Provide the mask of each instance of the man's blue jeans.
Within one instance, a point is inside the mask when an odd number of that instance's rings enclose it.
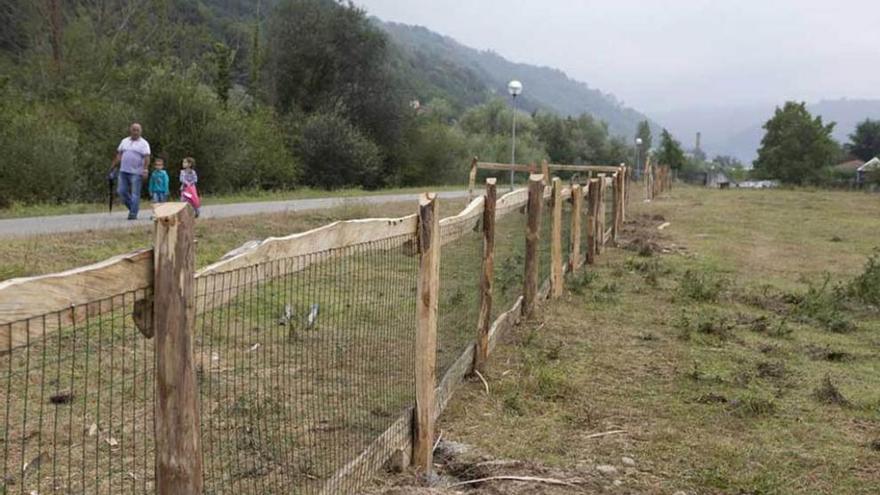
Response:
[[[136,174],[124,172],[120,172],[118,179],[118,186],[117,191],[121,200],[129,210],[129,219],[133,219],[137,218],[141,193],[143,178],[141,174]]]

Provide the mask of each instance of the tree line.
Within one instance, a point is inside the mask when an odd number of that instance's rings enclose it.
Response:
[[[94,201],[106,195],[106,171],[117,144],[132,121],[140,122],[155,155],[165,157],[173,176],[183,156],[197,157],[201,187],[204,192],[217,193],[247,189],[276,190],[307,186],[331,189],[352,186],[369,188],[461,182],[473,155],[488,161],[509,161],[512,111],[507,100],[485,94],[476,105],[474,95],[453,95],[413,79],[413,63],[354,4],[332,0],[108,0],[100,2],[85,0],[8,0],[0,11],[0,207],[15,202]],[[606,124],[586,114],[566,117],[539,111],[517,116],[517,160],[521,163],[543,159],[569,163],[620,163],[633,154],[625,140],[611,136]],[[477,91],[469,85],[461,91]]]
[[[704,174],[711,169],[722,170],[735,180],[742,180],[748,178],[778,180],[783,183],[795,185],[827,185],[850,184],[855,178],[855,172],[850,170],[838,170],[833,166],[849,160],[867,161],[880,156],[880,120],[866,119],[858,124],[847,143],[840,144],[833,138],[834,122],[824,123],[822,117],[811,115],[803,102],[787,102],[781,107],[777,107],[773,115],[763,126],[765,133],[752,168],[748,170],[744,164],[734,157],[720,155],[709,161],[698,149],[687,154],[681,145],[667,130],[663,129],[655,158],[659,163],[668,164],[683,176]],[[650,129],[645,137],[644,128],[638,133],[646,143],[650,143]],[[880,183],[880,178],[876,173],[867,175],[867,180]]]

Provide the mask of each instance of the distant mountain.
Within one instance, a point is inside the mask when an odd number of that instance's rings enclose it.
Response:
[[[525,87],[519,106],[527,111],[545,109],[564,115],[578,115],[586,112],[607,123],[612,134],[627,138],[634,136],[638,122],[647,118],[644,114],[625,106],[612,95],[589,87],[586,83],[574,80],[558,69],[512,62],[491,51],[481,51],[466,46],[449,37],[441,35],[423,27],[382,21],[373,17],[374,23],[388,33],[412,71],[412,76],[422,80],[419,84],[423,95],[429,97],[443,94],[457,104],[471,104],[483,101],[493,95],[507,97],[507,84],[512,79],[519,79]]]
[[[702,148],[710,157],[719,154],[732,155],[749,164],[757,157],[757,150],[764,135],[763,124],[772,117],[775,109],[775,105],[754,105],[750,106],[707,108],[695,108],[683,109],[656,114],[655,117],[690,148],[694,146],[695,135],[698,130],[702,133]],[[836,122],[833,137],[841,143],[846,143],[857,124],[867,118],[880,119],[880,100],[854,99],[839,99],[835,100],[824,100],[807,106],[812,115],[821,115],[824,122]]]

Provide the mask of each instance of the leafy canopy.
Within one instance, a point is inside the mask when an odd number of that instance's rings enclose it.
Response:
[[[817,184],[822,182],[826,176],[826,172],[839,153],[839,147],[831,136],[835,123],[823,124],[821,116],[813,117],[807,109],[805,103],[787,102],[782,108],[776,108],[774,116],[762,126],[766,131],[758,151],[758,157],[754,164],[755,173],[758,177],[776,179],[792,184]]]
[[[853,155],[864,161],[868,161],[876,157],[880,156],[880,120],[875,120],[867,119],[857,125],[855,132],[849,135],[850,142],[846,146],[847,151]]]
[[[674,170],[679,170],[684,166],[686,159],[684,152],[679,142],[672,137],[673,136],[664,128],[661,133],[661,139],[659,152],[657,158],[660,164],[667,165]]]

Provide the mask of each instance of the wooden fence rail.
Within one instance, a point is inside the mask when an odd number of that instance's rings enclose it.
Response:
[[[0,283],[0,353],[9,353],[35,339],[24,322],[50,312],[69,310],[59,326],[69,325],[103,309],[94,302],[124,292],[145,287],[152,288],[152,302],[135,301],[135,320],[140,306],[142,334],[156,338],[156,491],[161,494],[201,494],[204,488],[198,390],[193,353],[194,324],[199,298],[199,312],[232,302],[240,289],[224,290],[219,300],[209,301],[206,279],[273,261],[295,258],[305,261],[277,265],[271,270],[249,270],[247,284],[267,281],[307,268],[309,262],[303,255],[322,253],[322,261],[348,255],[347,248],[383,240],[383,249],[401,248],[418,257],[414,370],[415,403],[361,454],[334,473],[322,494],[343,488],[353,491],[367,469],[401,451],[422,471],[431,471],[435,420],[452,396],[456,386],[469,372],[485,370],[499,335],[532,313],[547,290],[549,298],[563,295],[564,274],[594,263],[608,241],[618,239],[626,213],[627,168],[542,164],[543,170],[586,171],[593,177],[565,188],[558,177],[549,182],[544,174],[530,174],[528,186],[498,197],[496,179],[487,179],[484,195],[473,199],[461,213],[441,219],[439,201],[433,193],[421,196],[417,213],[399,218],[341,221],[305,232],[247,244],[198,272],[194,268],[193,211],[181,203],[167,203],[156,210],[154,248],[120,256],[76,270]],[[474,324],[473,341],[437,383],[436,371],[439,270],[442,247],[473,231],[482,233],[482,257],[479,275],[479,318]],[[495,240],[496,223],[501,217],[519,212],[526,215],[523,291],[512,306],[492,321]],[[547,285],[538,280],[542,211],[548,198],[551,210],[550,247],[551,269]],[[563,253],[563,208],[571,209],[569,252]],[[532,171],[536,167],[474,163],[474,169]],[[612,194],[612,225],[606,227],[605,194]],[[665,175],[657,183],[669,187]],[[580,249],[583,235],[587,240],[585,250]]]

